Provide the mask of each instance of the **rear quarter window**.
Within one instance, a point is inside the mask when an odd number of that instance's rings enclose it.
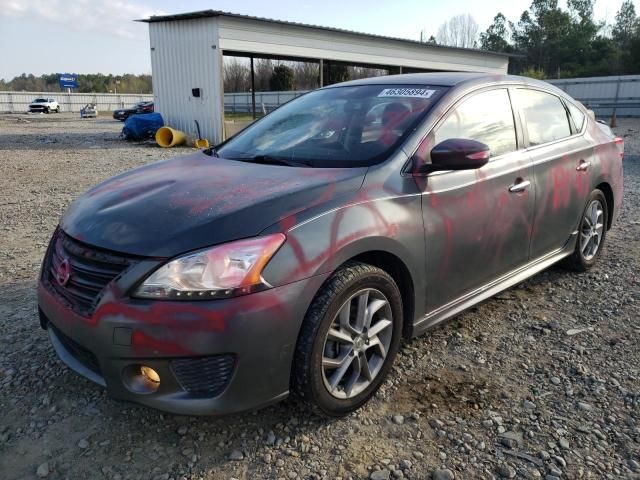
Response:
[[[573,124],[575,132],[580,132],[584,124],[585,116],[583,112],[576,106],[570,102],[566,100],[566,104],[569,111],[571,120]]]

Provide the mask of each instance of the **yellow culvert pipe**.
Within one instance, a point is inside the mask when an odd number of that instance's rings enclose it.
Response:
[[[170,127],[164,126],[159,129],[156,133],[155,138],[158,145],[164,148],[174,147],[175,146],[184,144],[186,140],[186,136],[184,132],[174,129]]]

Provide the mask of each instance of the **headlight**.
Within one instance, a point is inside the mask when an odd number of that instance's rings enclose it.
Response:
[[[140,298],[173,299],[208,299],[229,297],[249,293],[269,287],[260,276],[265,266],[286,239],[281,233],[271,235],[236,241],[186,255],[170,261],[156,270],[134,291],[133,296]]]

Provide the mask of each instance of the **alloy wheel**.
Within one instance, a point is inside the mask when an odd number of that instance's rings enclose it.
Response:
[[[384,365],[393,335],[393,314],[388,300],[383,293],[375,289],[363,289],[351,296],[340,308],[332,322],[326,336],[322,356],[322,372],[324,385],[329,393],[336,398],[343,399],[352,398],[366,389],[378,375]]]
[[[604,211],[602,203],[596,199],[591,202],[587,208],[581,223],[579,244],[582,255],[586,261],[592,260],[598,252],[601,244],[604,225]]]

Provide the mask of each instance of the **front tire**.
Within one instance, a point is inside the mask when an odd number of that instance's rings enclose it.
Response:
[[[590,195],[583,211],[578,229],[578,237],[575,249],[571,256],[567,258],[565,265],[569,268],[576,271],[583,272],[588,270],[594,266],[600,256],[604,246],[608,222],[608,207],[606,198],[601,190],[596,189]]]
[[[340,269],[326,282],[312,303],[303,323],[296,348],[292,377],[292,393],[317,414],[327,417],[340,417],[353,412],[372,397],[385,379],[392,365],[398,350],[402,334],[403,313],[402,298],[398,287],[391,276],[383,270],[368,264],[352,262]]]

